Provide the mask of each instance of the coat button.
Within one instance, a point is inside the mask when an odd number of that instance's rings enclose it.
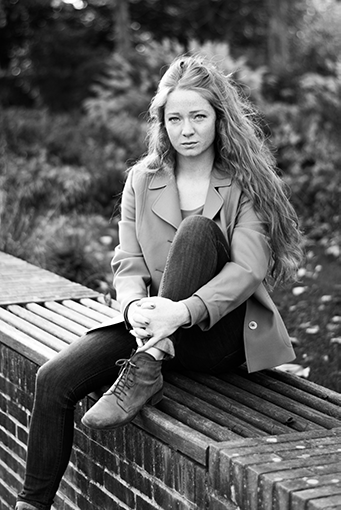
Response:
[[[248,325],[249,329],[254,330],[258,327],[258,325],[256,321],[250,321]]]

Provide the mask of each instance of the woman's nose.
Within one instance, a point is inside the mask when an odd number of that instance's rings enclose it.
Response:
[[[189,136],[193,134],[194,130],[191,122],[190,119],[185,119],[183,123],[182,132],[183,135],[185,136]]]

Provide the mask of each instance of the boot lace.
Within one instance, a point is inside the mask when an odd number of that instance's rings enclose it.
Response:
[[[116,365],[121,367],[116,381],[112,387],[110,388],[109,392],[114,394],[119,398],[121,394],[125,395],[128,390],[134,386],[135,382],[135,376],[134,378],[135,369],[138,369],[137,365],[132,362],[130,357],[130,359],[120,359],[116,361]]]

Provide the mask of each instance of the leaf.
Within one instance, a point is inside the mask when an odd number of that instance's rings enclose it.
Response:
[[[321,328],[317,325],[314,326],[309,327],[306,329],[306,333],[309,334],[317,334]]]
[[[305,292],[307,289],[307,287],[303,287],[304,286],[300,287],[295,287],[292,289],[292,293],[296,296],[298,296]]]
[[[298,364],[283,364],[281,365],[276,367],[277,370],[299,376],[299,377],[308,378],[310,373],[310,368],[308,367],[304,367]]]

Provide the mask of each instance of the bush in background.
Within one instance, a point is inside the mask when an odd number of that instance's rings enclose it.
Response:
[[[61,240],[50,257],[51,245],[44,238],[50,236],[46,219],[53,223],[60,215],[64,215],[64,226],[68,216],[101,216],[107,222],[118,205],[126,168],[145,151],[146,122],[145,113],[165,65],[183,50],[180,46],[165,40],[162,44],[148,42],[125,58],[115,54],[107,60],[106,77],[98,81],[92,92],[92,96],[84,103],[85,113],[52,114],[47,110],[6,109],[2,112],[1,119],[3,169],[0,177],[2,186],[1,212],[2,230],[1,249],[35,262],[39,262],[72,279],[77,278],[80,259],[86,267],[90,251],[86,249],[91,236],[81,243],[82,232],[72,219],[70,223],[79,241],[72,243],[70,232],[64,238],[69,247],[66,254]],[[268,78],[265,68],[252,69],[243,58],[233,59],[226,44],[207,43],[201,46],[193,40],[189,51],[203,53],[219,63],[226,73],[232,73],[244,93],[257,104],[263,115],[263,124],[268,133],[270,143],[275,147],[279,170],[292,189],[292,200],[300,216],[307,235],[329,246],[339,242],[341,190],[340,177],[341,150],[339,144],[341,119],[340,65],[337,61],[329,65],[329,74],[305,73],[291,85],[295,88],[295,102],[269,99],[263,84]],[[44,255],[34,260],[37,252],[29,247],[34,244],[39,231],[39,245]],[[74,265],[71,260],[73,251],[75,255]],[[76,274],[72,278],[72,266]]]

